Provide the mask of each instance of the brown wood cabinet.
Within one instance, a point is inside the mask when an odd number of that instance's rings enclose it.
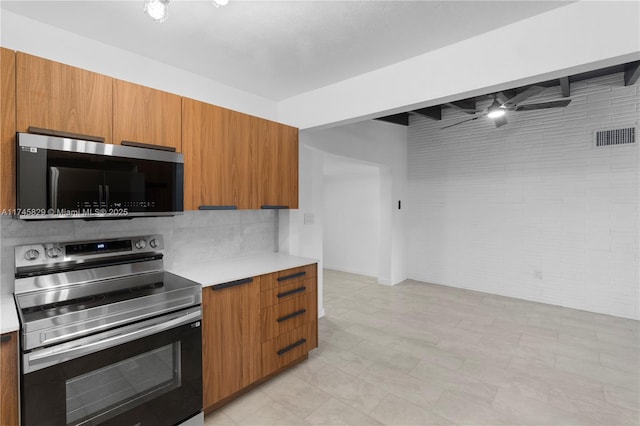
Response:
[[[317,346],[317,319],[286,333],[282,334],[271,340],[263,343],[262,348],[263,363],[262,366],[264,375],[268,375],[306,356],[308,352]]]
[[[277,207],[294,209],[298,208],[298,129],[282,124],[261,119],[257,119],[258,153],[259,186],[257,191],[259,202],[257,208],[272,207]]]
[[[170,147],[174,147],[178,152],[182,152],[181,117],[181,97],[177,95],[120,80],[113,79],[113,143],[120,144],[123,140]]]
[[[261,276],[262,332],[262,369],[265,376],[271,374],[306,355],[309,351],[317,346],[317,264],[305,266],[281,271]]]
[[[232,283],[214,286],[203,289],[203,318],[202,322],[203,344],[203,405],[205,410],[218,402],[262,378],[260,324],[260,286],[259,278],[239,281]]]
[[[16,73],[15,52],[4,48],[0,48],[0,208],[5,209],[11,209],[15,208],[15,144],[16,122]]]
[[[254,208],[253,193],[255,143],[253,137],[253,117],[223,108],[189,99],[183,97],[182,112],[182,129],[183,151],[185,158],[185,210],[196,210],[201,207],[206,208],[230,208],[247,209]]]
[[[122,140],[173,147],[185,155],[185,210],[195,210],[200,208],[223,209],[298,208],[298,129],[278,123],[102,75],[20,52],[2,49],[2,65],[0,153],[2,172],[0,204],[4,208],[13,208],[15,204],[15,132],[25,132],[31,127],[102,137],[109,143],[120,144]]]
[[[0,425],[7,426],[15,426],[19,425],[18,392],[18,373],[18,335],[16,331],[10,333],[2,334],[0,338]]]
[[[106,76],[23,53],[19,51],[16,56],[17,73],[16,77],[17,105],[16,127],[18,132],[26,132],[29,126],[86,135],[104,137],[107,143],[112,143],[112,79]]]
[[[205,412],[211,411],[226,403],[292,364],[305,359],[309,351],[317,346],[317,265],[314,264],[214,286],[203,289],[203,391]]]

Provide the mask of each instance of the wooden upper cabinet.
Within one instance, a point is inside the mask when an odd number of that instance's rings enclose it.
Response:
[[[113,79],[113,143],[120,144],[122,140],[170,147],[174,147],[178,152],[182,152],[181,133],[181,97],[176,95],[120,80]]]
[[[4,48],[0,48],[0,168],[0,207],[4,209],[11,209],[15,207],[15,144],[16,122],[16,93],[15,89],[16,81],[16,75],[15,52]]]
[[[185,159],[185,210],[194,210],[200,208],[228,208],[247,209],[252,208],[252,184],[254,172],[252,168],[253,144],[253,124],[252,117],[223,108],[189,99],[183,97],[182,126],[183,151]]]
[[[17,96],[17,131],[26,132],[29,126],[86,135],[104,137],[107,143],[112,143],[112,79],[106,76],[19,52],[16,54],[17,74],[16,84]]]
[[[260,287],[259,278],[254,278],[253,281],[243,280],[228,288],[214,286],[203,289],[203,310],[202,327],[203,349],[203,405],[205,410],[225,398],[260,379],[262,375],[260,300]]]
[[[257,118],[258,122],[258,162],[257,167],[260,172],[260,177],[258,193],[259,201],[259,208],[277,207],[294,209],[298,208],[298,129],[278,123]]]

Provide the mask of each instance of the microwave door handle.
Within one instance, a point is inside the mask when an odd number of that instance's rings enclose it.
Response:
[[[105,185],[105,204],[106,202],[105,208],[109,209],[109,185]]]
[[[59,170],[57,167],[50,167],[49,172],[50,170],[50,177],[49,181],[50,185],[50,189],[49,194],[50,198],[49,203],[50,201],[50,207],[55,213],[58,209],[57,203],[58,199],[58,194]]]
[[[102,208],[103,192],[103,187],[102,185],[98,185],[99,199],[99,201],[98,208]]]

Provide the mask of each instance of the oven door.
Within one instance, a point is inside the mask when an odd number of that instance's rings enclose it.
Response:
[[[198,307],[119,328],[52,347],[32,351],[23,355],[22,400],[22,418],[24,426],[45,425],[176,425],[198,414],[202,406],[201,311]]]

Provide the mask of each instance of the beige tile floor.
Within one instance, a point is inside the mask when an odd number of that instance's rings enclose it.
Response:
[[[408,280],[394,287],[378,285],[372,278],[328,270],[324,272],[324,304],[327,315],[319,321],[319,348],[311,353],[308,360],[206,417],[204,425],[428,425],[453,424],[478,425],[640,425],[640,339],[639,322],[620,318]]]

